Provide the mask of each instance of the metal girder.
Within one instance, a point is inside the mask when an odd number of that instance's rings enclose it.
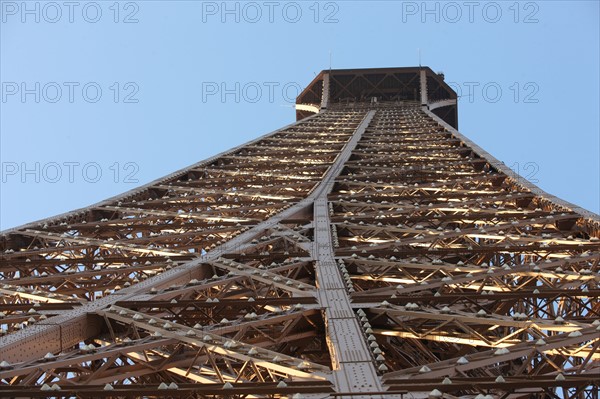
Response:
[[[129,312],[125,309],[113,305],[108,312],[100,312],[100,314],[112,319],[135,326],[154,333],[160,333],[159,337],[172,338],[186,343],[198,348],[202,347],[210,352],[242,361],[251,361],[256,365],[275,372],[287,374],[298,379],[314,379],[321,380],[325,378],[313,373],[317,371],[328,371],[327,367],[251,345],[245,344],[205,330],[188,327],[137,312]],[[253,348],[256,353],[252,352]],[[274,361],[277,356],[278,360]]]

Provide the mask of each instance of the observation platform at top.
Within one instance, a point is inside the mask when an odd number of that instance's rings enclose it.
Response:
[[[396,103],[400,105],[405,103],[418,104],[427,108],[454,128],[458,128],[457,101],[457,94],[444,80],[444,75],[435,72],[427,66],[417,67],[377,68],[359,69],[337,69],[321,71],[296,99],[296,108],[297,120],[301,120],[308,116],[339,105],[358,106],[380,105],[384,103]]]

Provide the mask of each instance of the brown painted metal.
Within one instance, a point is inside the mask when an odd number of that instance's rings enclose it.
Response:
[[[0,397],[217,397],[488,398],[598,398],[600,363],[600,225],[599,216],[540,191],[456,131],[456,94],[429,67],[322,71],[298,98],[298,122],[122,195],[85,208],[3,232],[0,238]]]

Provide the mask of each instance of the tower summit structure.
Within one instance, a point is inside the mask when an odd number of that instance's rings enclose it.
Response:
[[[347,398],[598,398],[600,364],[600,217],[548,194],[523,179],[457,131],[457,96],[440,75],[425,67],[322,71],[297,98],[295,123],[121,195],[78,210],[1,232],[0,241],[0,397]]]

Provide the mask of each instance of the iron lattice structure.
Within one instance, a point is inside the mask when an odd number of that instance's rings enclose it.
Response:
[[[2,232],[0,243],[0,393],[0,397],[347,398],[598,398],[600,359],[600,313],[599,294],[600,224],[598,216],[553,197],[525,181],[457,131],[456,94],[429,67],[322,71],[297,99],[298,122],[127,193],[86,208]]]

